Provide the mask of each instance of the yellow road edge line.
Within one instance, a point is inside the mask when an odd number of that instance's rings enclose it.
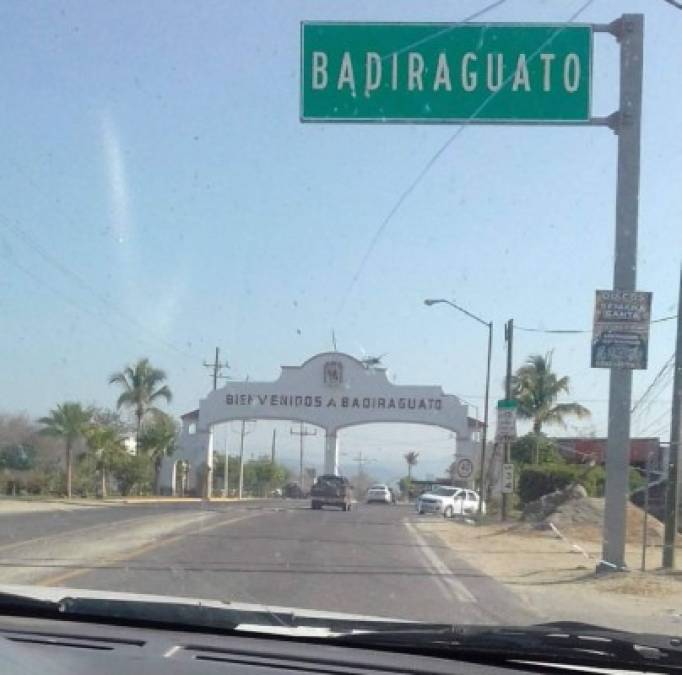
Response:
[[[176,542],[184,538],[190,534],[201,533],[213,530],[263,514],[263,512],[258,512],[240,516],[195,530],[175,535],[161,541],[153,541],[126,552],[120,555],[106,559],[112,562],[117,562],[128,561],[145,553],[158,549]],[[97,571],[97,566],[93,567],[81,568],[55,574],[38,580],[34,585],[57,586],[61,584],[65,581],[90,572]]]
[[[0,553],[15,548],[27,545],[45,542],[54,539],[63,538],[70,535],[85,533],[89,531],[118,525],[122,525],[136,521],[138,522],[159,519],[159,514],[153,514],[148,516],[137,516],[107,523],[103,523],[46,535],[7,544],[0,545]]]
[[[55,538],[62,538],[74,534],[78,534],[107,527],[129,523],[135,521],[140,522],[159,518],[159,513],[146,516],[136,516],[107,523],[86,526],[81,528],[50,534],[10,543],[6,544],[0,544],[0,553],[19,547],[48,541]],[[154,504],[159,502],[131,502],[130,505],[138,505],[148,503]],[[216,500],[196,500],[209,504]],[[121,502],[116,505],[125,506],[126,502]],[[248,499],[244,499],[241,502],[251,501]],[[209,508],[206,512],[212,512]],[[15,514],[19,516],[24,514]]]

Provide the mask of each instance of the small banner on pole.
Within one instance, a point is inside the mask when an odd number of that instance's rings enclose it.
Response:
[[[517,402],[514,400],[499,400],[497,406],[496,441],[500,442],[513,440],[517,438],[516,425]]]
[[[598,368],[647,369],[648,349],[652,294],[648,292],[613,290],[597,290],[596,295],[591,356],[591,367]]]
[[[514,465],[511,463],[508,464],[506,463],[502,465],[502,469],[501,490],[503,494],[509,494],[513,493],[514,489]]]

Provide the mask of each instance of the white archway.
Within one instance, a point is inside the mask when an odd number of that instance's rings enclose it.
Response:
[[[338,473],[338,433],[340,429],[366,424],[390,422],[438,426],[456,433],[458,451],[475,459],[467,408],[456,396],[445,394],[440,386],[424,386],[394,385],[388,379],[384,368],[370,367],[350,355],[337,352],[316,354],[299,366],[283,366],[279,378],[272,382],[229,382],[224,386],[209,393],[200,403],[198,409],[182,416],[182,429],[178,444],[180,449],[171,457],[164,460],[161,475],[161,484],[164,492],[173,493],[174,464],[180,459],[188,461],[195,468],[189,490],[210,498],[213,455],[213,428],[218,424],[241,419],[291,420],[321,427],[325,433],[324,473]],[[199,484],[203,475],[203,485]]]

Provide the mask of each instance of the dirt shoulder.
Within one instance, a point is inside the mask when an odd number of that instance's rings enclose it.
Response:
[[[630,542],[627,547],[627,562],[633,571],[596,576],[595,569],[602,548],[593,528],[575,528],[568,532],[549,530],[539,531],[517,523],[509,525],[495,524],[479,525],[426,517],[417,524],[420,531],[437,535],[442,542],[473,567],[494,578],[520,597],[527,606],[548,621],[566,620],[590,622],[621,629],[682,635],[682,569],[672,573],[660,571],[661,543],[653,536],[647,555],[649,570],[645,573],[637,571],[641,560],[641,547]],[[682,554],[681,547],[676,559],[680,565]]]

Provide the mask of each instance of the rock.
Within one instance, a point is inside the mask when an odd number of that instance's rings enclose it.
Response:
[[[574,499],[578,499],[587,498],[588,494],[584,486],[580,485],[575,485],[571,490],[570,496]]]

